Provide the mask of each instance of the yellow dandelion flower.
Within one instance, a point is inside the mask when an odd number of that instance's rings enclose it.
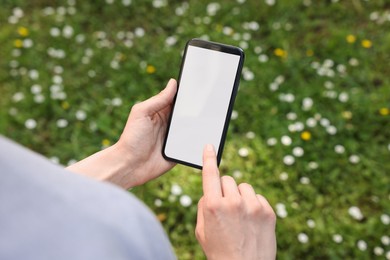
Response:
[[[217,24],[216,26],[216,30],[217,32],[221,32],[223,28],[221,24]]]
[[[383,116],[386,116],[390,114],[390,112],[389,108],[384,108],[386,107],[382,108],[379,110],[379,114]]]
[[[16,39],[14,42],[14,47],[18,48],[22,48],[23,46],[23,41],[19,39]]]
[[[308,131],[303,131],[301,134],[301,139],[305,141],[309,141],[311,138],[311,133]]]
[[[372,41],[371,41],[367,39],[366,39],[362,41],[361,44],[364,48],[371,48],[372,46]]]
[[[61,104],[61,107],[65,110],[67,110],[70,106],[68,102],[67,101],[63,101]]]
[[[156,68],[152,65],[148,65],[146,68],[146,72],[149,74],[152,74],[156,72]]]
[[[310,49],[306,51],[306,55],[309,57],[313,56],[314,54],[313,50]]]
[[[351,34],[350,34],[346,36],[346,41],[351,44],[355,42],[356,40],[356,36]]]
[[[288,57],[287,56],[287,51],[284,50],[280,48],[276,48],[274,51],[274,54],[279,57],[284,58]]]
[[[157,215],[157,219],[161,222],[164,222],[162,221],[166,220],[167,216],[165,213],[161,213]]]
[[[25,27],[19,26],[21,27],[18,27],[17,31],[20,36],[25,37],[29,35],[29,30]]]
[[[102,142],[102,146],[104,147],[108,147],[111,143],[109,139],[103,139]]]
[[[351,119],[353,115],[351,111],[343,111],[342,113],[342,117],[346,119]]]

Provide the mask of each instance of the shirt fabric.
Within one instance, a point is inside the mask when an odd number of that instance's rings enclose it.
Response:
[[[22,147],[5,138],[0,136],[0,259],[84,259],[119,259],[175,259],[173,251],[165,232],[153,213],[140,201],[133,195],[111,184],[98,181],[72,173],[49,161],[44,157]]]

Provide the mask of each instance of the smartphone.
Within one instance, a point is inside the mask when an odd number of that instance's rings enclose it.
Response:
[[[178,83],[178,87],[168,125],[166,137],[164,141],[162,153],[165,159],[189,166],[201,169],[203,165],[202,158],[204,146],[207,144],[213,144],[216,150],[218,166],[221,159],[226,136],[235,98],[238,90],[240,78],[244,60],[244,52],[240,48],[223,44],[197,39],[191,39],[186,45],[181,66]]]

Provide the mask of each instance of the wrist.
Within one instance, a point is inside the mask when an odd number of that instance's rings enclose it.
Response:
[[[110,182],[115,184],[126,189],[128,189],[134,186],[136,182],[134,179],[134,170],[135,162],[133,158],[125,148],[118,142],[113,145],[102,151],[106,153],[105,159],[107,168],[105,170],[106,174],[101,180]]]
[[[138,153],[135,151],[130,149],[128,144],[121,139],[119,141],[109,148],[111,148],[110,153],[110,158],[112,161],[116,161],[117,166],[112,168],[116,169],[104,180],[117,184],[126,189],[128,189],[143,184],[149,180],[145,179],[144,168],[147,158],[142,158],[135,156]]]
[[[68,167],[67,169],[71,171],[82,175],[87,176],[100,181],[107,181],[119,186],[125,189],[128,189],[136,185],[136,180],[133,180],[133,175],[134,170],[132,167],[133,163],[133,159],[119,143],[113,145],[90,156],[75,164]]]

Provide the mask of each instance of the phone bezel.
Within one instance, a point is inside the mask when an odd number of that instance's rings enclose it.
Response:
[[[173,101],[172,109],[170,114],[167,128],[165,136],[162,150],[162,154],[165,159],[173,162],[181,164],[199,169],[202,169],[202,166],[175,158],[170,157],[166,155],[165,150],[169,133],[172,118],[174,113],[178,90],[179,90],[181,77],[185,62],[188,47],[193,46],[207,49],[215,51],[227,53],[240,56],[239,61],[236,73],[231,94],[227,112],[224,123],[223,129],[219,143],[218,151],[217,156],[217,165],[219,166],[222,156],[230,120],[238,90],[241,73],[245,57],[244,51],[241,48],[233,46],[215,42],[207,41],[195,38],[188,41],[186,44],[181,64],[180,69],[177,86],[177,91]]]

